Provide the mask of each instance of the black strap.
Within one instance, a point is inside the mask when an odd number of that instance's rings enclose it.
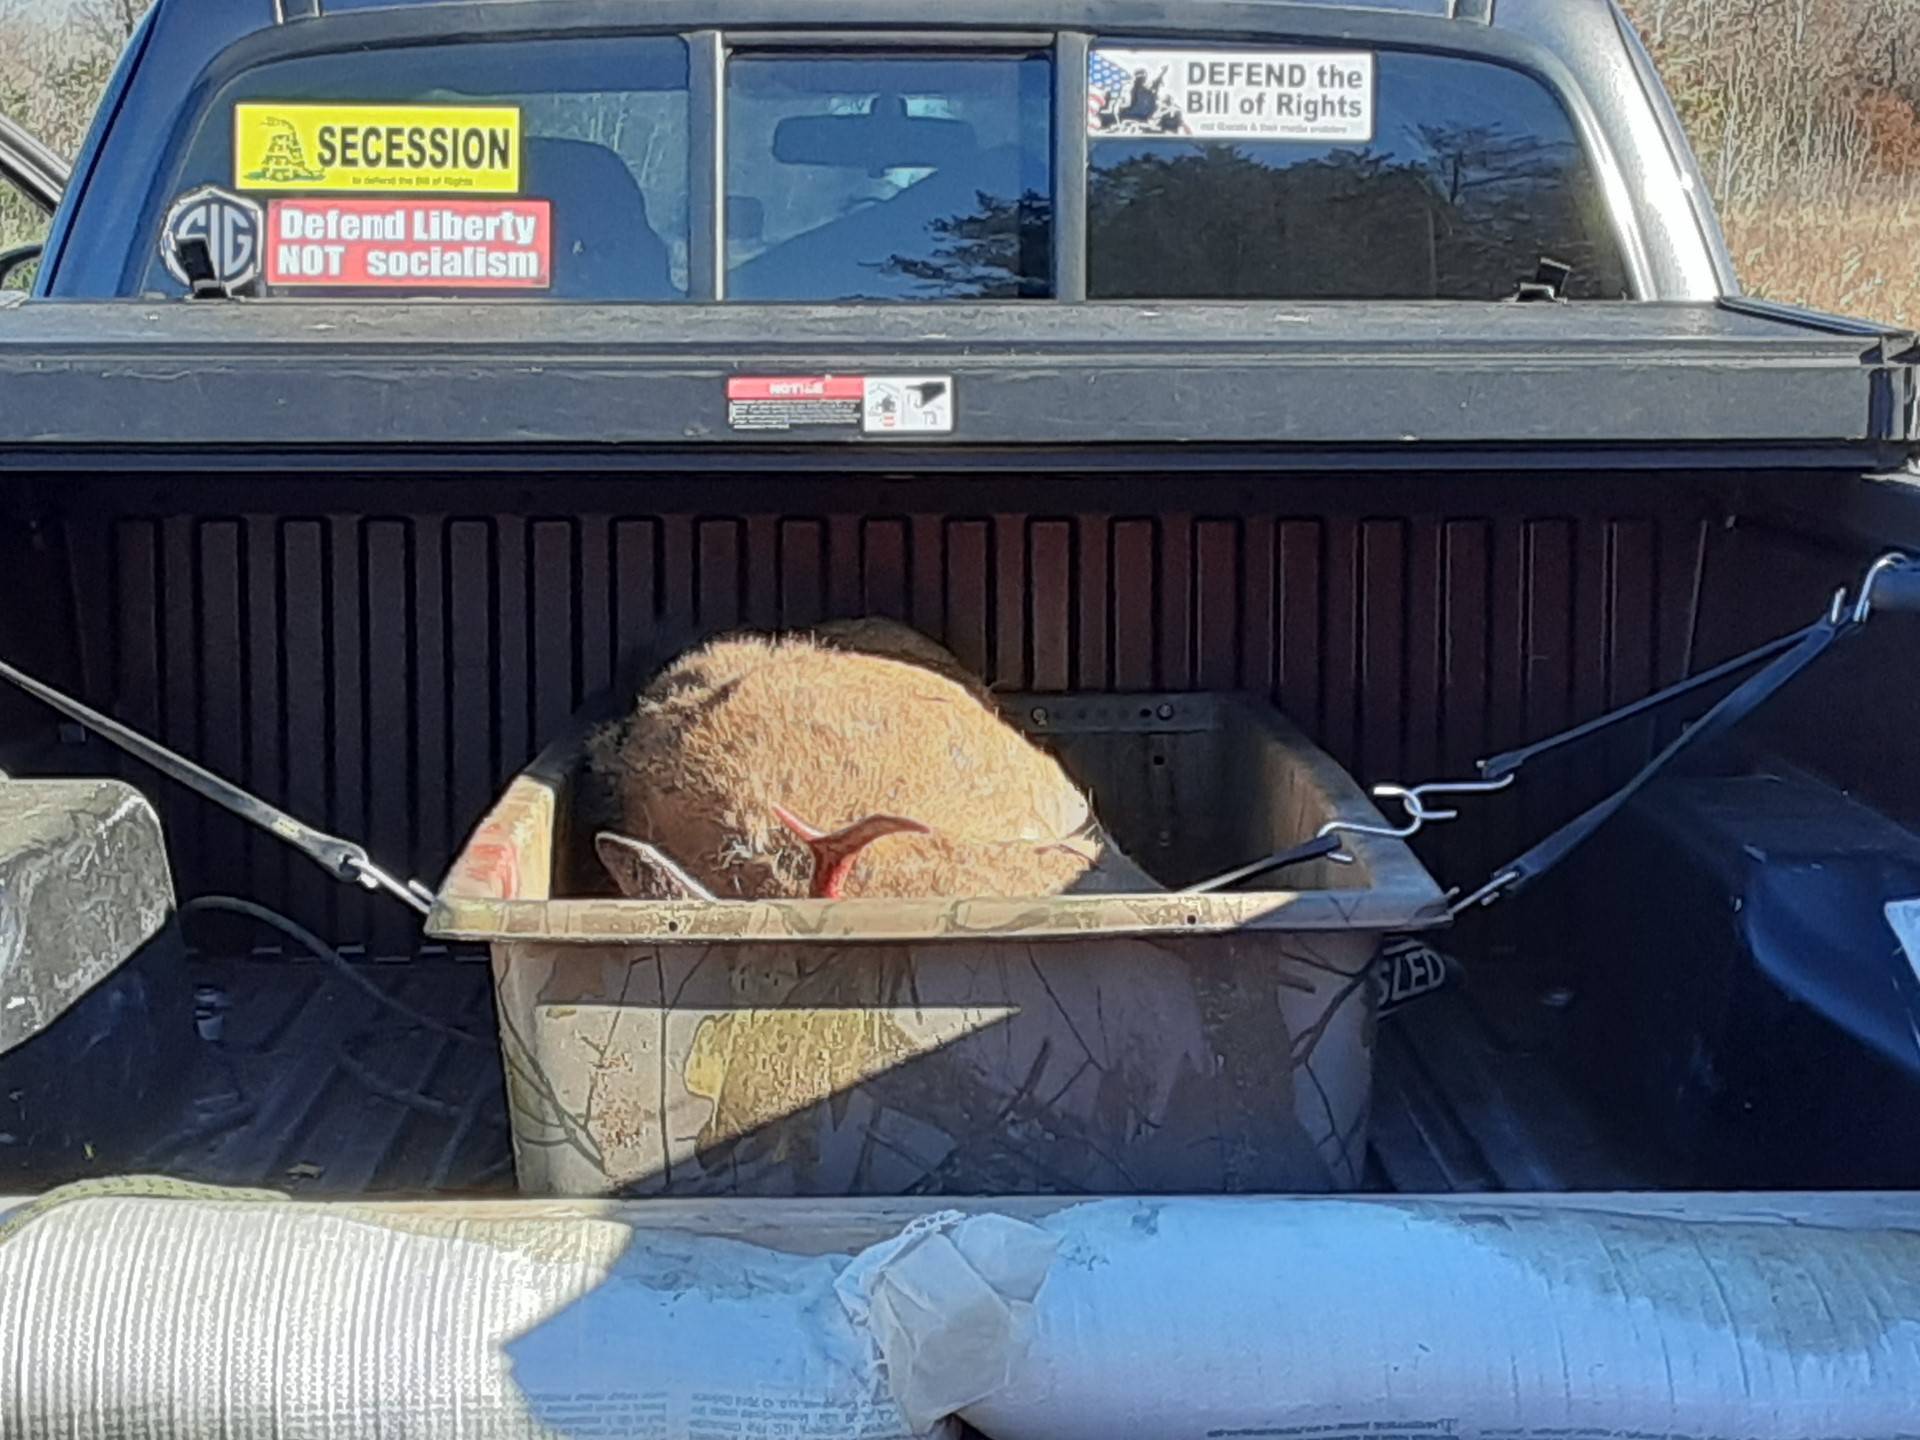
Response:
[[[1825,619],[1797,632],[1793,632],[1636,701],[1529,745],[1504,752],[1478,763],[1483,780],[1496,781],[1516,773],[1534,758],[1665,706],[1786,651],[1829,623]]]
[[[178,783],[303,852],[337,879],[385,889],[424,914],[428,908],[431,894],[396,880],[374,864],[362,846],[316,830],[222,777],[123,724],[4,662],[0,662],[0,679],[8,681]]]
[[[1685,750],[1726,733],[1821,657],[1856,626],[1850,620],[1822,620],[1791,638],[1794,642],[1767,665],[1736,687],[1664,748],[1624,786],[1542,840],[1497,873],[1485,895],[1520,891],[1556,866],[1587,839]]]
[[[1266,873],[1332,855],[1342,847],[1337,834],[1327,834],[1188,887],[1181,893],[1210,893]]]

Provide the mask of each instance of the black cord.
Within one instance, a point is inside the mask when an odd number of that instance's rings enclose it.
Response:
[[[473,1046],[491,1049],[498,1043],[493,1036],[482,1037],[430,1016],[393,996],[369,979],[337,950],[293,920],[269,908],[246,899],[222,895],[202,895],[179,906],[181,920],[203,911],[235,914],[261,922],[289,936],[319,960],[324,961],[382,1005],[423,1028]]]

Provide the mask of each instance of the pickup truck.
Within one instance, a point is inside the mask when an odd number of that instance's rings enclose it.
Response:
[[[0,1402],[0,1434],[304,1433],[895,1434],[963,1421],[990,1437],[1069,1434],[1878,1436],[1899,1433],[1920,1384],[1920,785],[1911,552],[1920,546],[1920,339],[1886,327],[1743,298],[1700,175],[1646,51],[1610,0],[980,0],[941,14],[889,2],[158,0],[116,70],[45,239],[31,296],[0,321],[0,658],[53,690],[0,695],[0,1193]],[[1104,725],[1143,768],[1096,802],[1170,896],[1156,912],[1260,977],[1281,915],[1394,932],[1341,993],[1362,1085],[1337,1164],[1295,1185],[1256,1184],[1258,1153],[1160,1184],[1122,1153],[1045,1167],[1031,1156],[1099,1151],[1013,1102],[968,1122],[1026,1144],[1027,1170],[869,1167],[795,1196],[674,1109],[631,1121],[665,1166],[615,1172],[612,1110],[561,1099],[528,1028],[612,1015],[595,1064],[666,1072],[668,987],[765,924],[859,962],[900,938],[859,899],[752,911],[616,900],[555,852],[573,794],[537,759],[581,717],[706,637],[880,616],[936,639],[1043,743]],[[1193,881],[1317,833],[1257,830],[1284,778],[1258,748],[1186,748],[1227,701],[1275,713],[1345,809],[1351,853],[1187,901]],[[1148,929],[1071,895],[978,952],[1095,974]],[[895,1411],[834,1407],[864,1360],[734,1293],[811,1297],[879,1346]],[[1031,1055],[1033,1074],[1153,1068],[1151,1025],[1105,1059],[1067,1017]],[[1209,1106],[1285,1070],[1287,1034],[1269,1028],[1221,1052]],[[937,1312],[1001,1337],[985,1383],[900,1316]],[[212,805],[204,772],[124,756],[120,725],[244,789],[253,804]],[[1113,1115],[1085,1106],[1126,1147],[1181,1141],[1175,1118]],[[838,1137],[864,1126],[865,1069],[818,1107]],[[1105,1205],[1131,1206],[1114,1242],[1191,1247],[1103,1267]],[[627,986],[659,982],[658,1020],[614,1043]],[[940,1282],[880,1284],[950,1240]],[[1059,1245],[1043,1285],[1002,1234]],[[287,847],[342,836],[331,876]],[[604,1185],[549,1160],[588,1147]],[[1161,1018],[1182,1038],[1198,981]]]

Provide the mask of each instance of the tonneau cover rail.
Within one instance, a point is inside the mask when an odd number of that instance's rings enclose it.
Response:
[[[1731,304],[1207,304],[852,306],[627,306],[233,303],[166,305],[120,303],[27,305],[0,327],[0,450],[112,447],[460,448],[773,446],[840,453],[878,446],[893,454],[1011,445],[1594,446],[1638,445],[1866,448],[1883,464],[1915,438],[1915,337],[1799,312]],[[729,422],[729,379],[832,376],[951,379],[952,430],[922,435],[862,434],[859,422],[758,430]]]

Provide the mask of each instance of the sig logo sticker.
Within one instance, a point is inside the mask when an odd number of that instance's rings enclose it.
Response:
[[[1375,57],[1368,52],[1228,51],[1100,48],[1089,54],[1088,133],[1092,137],[1261,139],[1364,143],[1374,138]]]
[[[953,382],[950,376],[917,376],[913,377],[868,377],[864,379],[862,429],[868,433],[926,434],[951,433],[954,423]]]
[[[234,185],[241,189],[291,191],[428,191],[475,194],[514,194],[520,185],[520,112],[513,106],[389,106],[252,102],[234,106]]]
[[[469,201],[447,200],[301,199],[275,199],[268,207],[266,278],[274,287],[405,288],[413,290],[536,289],[551,285],[551,207],[547,200]]]
[[[193,283],[183,259],[183,248],[192,242],[204,243],[212,279],[229,290],[240,290],[260,275],[263,220],[259,207],[251,201],[213,186],[205,186],[180,196],[167,213],[162,228],[160,247],[162,260],[170,274],[183,285]]]

